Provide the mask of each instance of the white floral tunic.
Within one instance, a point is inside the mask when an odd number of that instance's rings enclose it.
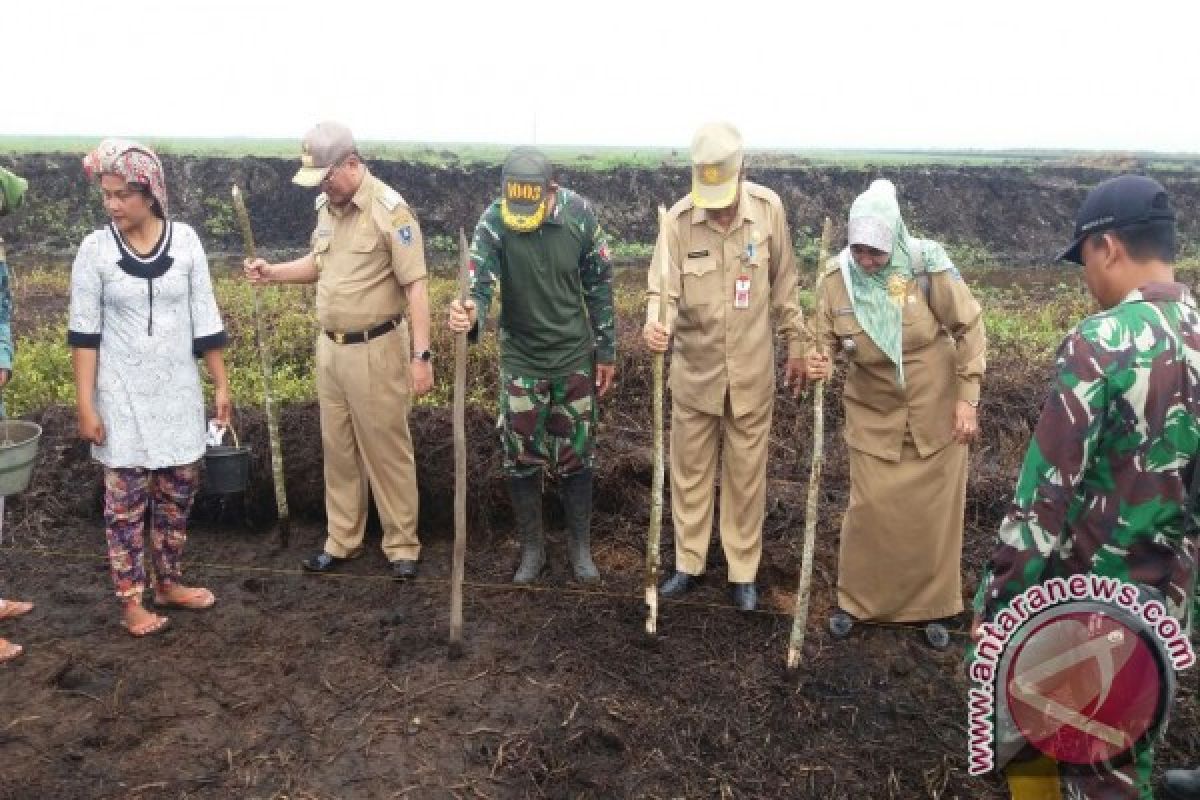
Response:
[[[134,254],[112,224],[85,237],[72,268],[68,342],[71,347],[98,349],[95,407],[106,429],[106,443],[92,447],[92,456],[107,467],[157,469],[196,462],[205,452],[205,409],[196,359],[206,351],[225,346],[227,338],[214,296],[207,260],[196,232],[184,223],[167,222],[154,252],[144,258]]]

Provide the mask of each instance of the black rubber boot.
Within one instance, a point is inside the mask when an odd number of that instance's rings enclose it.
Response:
[[[599,582],[600,576],[591,556],[590,545],[591,523],[593,499],[593,472],[589,467],[561,479],[561,496],[566,520],[568,551],[574,575],[577,580],[584,583],[594,583]]]
[[[508,482],[509,493],[513,508],[515,523],[522,547],[520,564],[512,580],[514,584],[530,584],[536,581],[545,566],[545,554],[542,507],[541,474],[536,474],[531,476],[521,477],[510,477]]]

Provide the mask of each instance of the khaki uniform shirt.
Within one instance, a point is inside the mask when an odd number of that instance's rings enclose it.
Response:
[[[957,271],[952,269],[930,274],[929,301],[915,279],[908,282],[902,313],[902,339],[905,387],[896,384],[895,365],[866,333],[856,317],[836,258],[829,261],[817,294],[815,329],[818,347],[826,354],[837,353],[845,339],[853,339],[855,351],[846,355],[849,366],[844,388],[845,438],[850,448],[890,461],[899,461],[904,440],[908,433],[922,459],[952,442],[954,407],[958,400],[977,402],[985,366],[986,341],[981,308]]]
[[[403,287],[426,277],[423,241],[417,220],[399,194],[367,172],[358,191],[343,209],[334,208],[323,193],[317,199],[317,224],[311,239],[318,273],[316,306],[319,323],[325,330],[345,333],[363,331],[403,315],[406,305]]]
[[[775,385],[774,332],[788,341],[789,357],[801,358],[811,343],[796,297],[797,275],[792,243],[782,203],[776,192],[749,182],[743,182],[737,215],[727,232],[710,220],[706,210],[694,207],[690,196],[675,204],[665,219],[665,237],[669,248],[667,325],[674,335],[669,383],[675,401],[705,413],[722,415],[728,395],[734,417],[773,401]],[[661,236],[649,270],[647,320],[658,320],[663,253]],[[772,311],[777,317],[772,327]]]

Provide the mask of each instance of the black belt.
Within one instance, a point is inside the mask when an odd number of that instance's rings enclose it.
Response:
[[[337,344],[356,344],[363,343],[388,333],[402,323],[404,317],[400,317],[387,321],[368,330],[347,333],[324,330],[325,334]]]

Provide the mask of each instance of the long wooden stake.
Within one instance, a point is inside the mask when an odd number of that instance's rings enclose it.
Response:
[[[462,655],[463,598],[463,587],[467,530],[466,507],[466,468],[465,403],[467,347],[467,333],[460,333],[455,336],[455,378],[453,402],[453,435],[455,466],[454,520],[455,530],[451,584],[451,614],[449,644],[450,658],[458,658]],[[468,300],[470,259],[465,232],[460,227],[459,234],[460,266],[459,275],[459,301],[464,303]]]
[[[657,588],[660,564],[660,548],[665,470],[664,417],[664,386],[665,356],[661,353],[655,353],[653,363],[653,440],[654,454],[650,516],[647,543],[645,579],[645,601],[647,606],[646,633],[653,635],[657,629],[658,599]],[[666,210],[661,204],[658,210],[659,224],[658,245],[656,249],[661,256],[659,277],[658,322],[664,326],[667,321],[667,310],[669,299],[669,285],[670,263],[669,241],[665,230]]]
[[[787,669],[794,670],[799,666],[806,630],[814,555],[815,537],[818,515],[819,494],[824,458],[824,380],[818,380],[813,387],[813,429],[812,458],[807,498],[804,536],[798,589],[795,602],[794,617],[787,656]],[[832,223],[830,218],[825,217],[817,262],[817,278],[816,282],[818,303],[821,278],[830,251],[832,238]]]
[[[281,549],[287,548],[290,534],[290,518],[284,476],[283,458],[277,410],[271,382],[272,362],[265,330],[259,288],[255,285],[253,293],[256,344],[259,355],[263,384],[264,408],[267,422],[274,488],[278,515],[278,542]],[[251,260],[256,259],[256,248],[249,216],[240,190],[236,184],[232,188],[233,203],[243,238],[246,255]]]

